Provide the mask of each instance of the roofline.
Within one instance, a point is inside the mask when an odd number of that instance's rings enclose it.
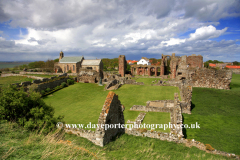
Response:
[[[76,63],[81,62],[79,61],[77,62],[58,62],[61,63]]]

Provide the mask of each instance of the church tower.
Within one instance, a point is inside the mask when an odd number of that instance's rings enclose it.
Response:
[[[64,54],[61,50],[59,57],[59,63],[60,61],[64,56]]]

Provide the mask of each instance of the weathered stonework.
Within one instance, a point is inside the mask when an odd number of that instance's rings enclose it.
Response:
[[[125,76],[127,65],[127,61],[126,63],[125,55],[120,55],[118,59],[119,61],[119,75],[120,73],[122,77],[126,77]]]
[[[169,112],[171,115],[171,124],[174,126],[172,127],[171,128],[171,132],[179,137],[183,137],[182,128],[179,126],[182,125],[182,110],[180,104],[180,102],[178,98],[178,94],[176,92],[174,95],[174,100],[162,100],[152,101],[148,101],[146,106],[140,106],[134,105],[134,106],[130,108],[130,110],[137,111],[154,112]],[[139,132],[141,132],[140,130]]]
[[[98,127],[95,132],[93,131],[86,130],[82,129],[77,129],[65,128],[65,132],[70,132],[79,136],[86,138],[96,144],[102,147],[108,143],[116,136],[125,133],[124,124],[124,118],[123,111],[124,109],[121,103],[118,99],[118,97],[114,92],[110,91],[107,96],[101,112],[98,121]],[[105,127],[108,126],[107,128]]]
[[[189,82],[190,85],[194,87],[202,87],[209,88],[224,89],[228,90],[230,89],[230,85],[232,76],[232,72],[228,70],[218,70],[202,68],[203,69],[197,69],[195,73],[191,75]]]

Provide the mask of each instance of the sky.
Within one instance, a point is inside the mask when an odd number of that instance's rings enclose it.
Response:
[[[174,53],[178,56],[195,54],[202,55],[204,61],[211,60],[217,60],[227,62],[240,61],[240,0],[0,0],[0,61],[32,61],[54,59],[58,58],[60,51],[64,51],[64,56],[83,56],[87,59],[106,58],[116,58],[120,55],[125,55],[127,60],[139,60],[143,57],[160,59],[162,54],[167,55]]]

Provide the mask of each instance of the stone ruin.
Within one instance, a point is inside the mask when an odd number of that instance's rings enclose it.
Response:
[[[108,143],[116,136],[125,133],[124,122],[125,124],[123,112],[124,108],[119,100],[117,95],[114,92],[110,91],[107,96],[98,120],[98,126],[99,126],[95,131],[87,130],[76,128],[64,128],[64,130],[68,133],[76,134],[77,135],[86,138],[96,144],[102,147]],[[107,124],[110,128],[104,129]]]
[[[178,94],[176,92],[174,95],[174,100],[162,100],[152,101],[148,101],[146,106],[136,105],[130,108],[130,110],[135,111],[154,112],[166,112],[170,113],[171,117],[171,123],[173,127],[171,129],[171,134],[158,132],[156,131],[146,131],[143,133],[142,134],[142,130],[137,128],[126,128],[125,131],[128,134],[138,136],[143,134],[143,135],[147,137],[151,137],[158,138],[162,140],[164,139],[165,140],[173,138],[174,139],[182,138],[183,136],[182,128],[180,127],[174,127],[174,125],[179,126],[183,125],[182,124],[182,110],[180,104],[180,102],[178,98]],[[141,112],[136,120],[135,119],[136,124],[140,124],[142,122],[145,115],[145,113],[143,117],[141,114],[142,114]],[[129,121],[127,121],[130,123],[133,123]]]
[[[31,89],[33,89],[38,92],[42,92],[40,91],[45,90],[48,88],[52,89],[56,87],[61,85],[62,81],[63,82],[67,83],[67,80],[70,79],[72,79],[67,76],[67,73],[64,73],[64,74],[57,76],[59,77],[44,78],[40,80],[34,80],[31,82],[32,81],[27,81],[19,83],[14,83],[10,85],[16,85],[18,87],[23,87],[25,91],[27,91]]]
[[[101,73],[91,69],[80,69],[79,73],[77,77],[77,79],[79,82],[90,83],[96,83],[100,81],[101,80],[99,79],[104,77],[100,74]]]

